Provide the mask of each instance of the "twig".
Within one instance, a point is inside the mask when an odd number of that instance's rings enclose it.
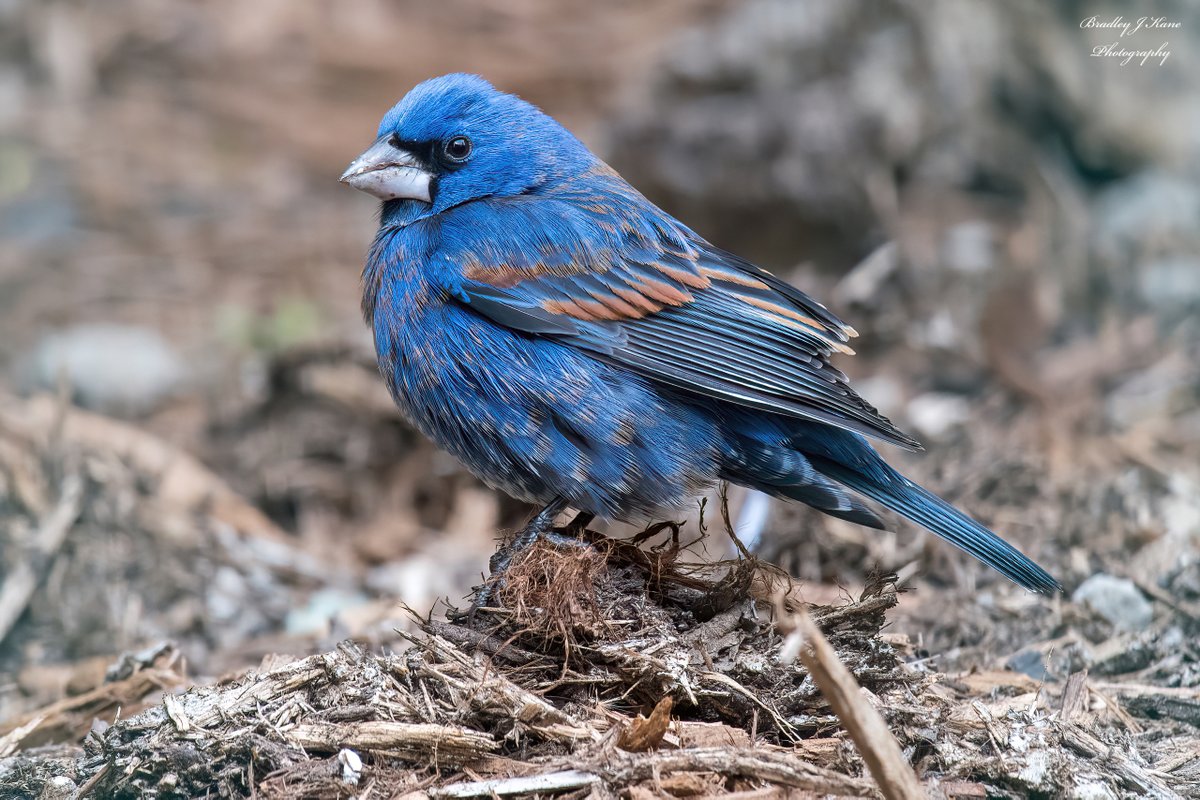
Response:
[[[424,723],[405,723],[380,720],[349,723],[311,723],[299,724],[286,733],[286,737],[307,751],[335,753],[344,748],[393,752],[428,757],[430,753],[437,753],[440,760],[460,761],[473,759],[498,750],[498,743],[488,734],[466,728]]]
[[[287,542],[289,537],[260,510],[238,495],[221,479],[198,460],[163,440],[131,425],[72,407],[65,407],[56,397],[38,396],[22,403],[17,403],[0,408],[0,424],[44,438],[60,437],[65,444],[88,451],[112,453],[134,466],[139,473],[157,476],[156,493],[168,504],[185,508],[204,508],[209,515],[227,524],[235,530],[278,542]]]
[[[18,750],[22,741],[31,733],[39,728],[44,722],[46,718],[44,712],[31,718],[26,722],[13,729],[3,736],[0,736],[0,759],[6,758]]]
[[[537,775],[459,783],[427,791],[431,798],[463,798],[552,793],[593,786],[617,790],[670,773],[709,773],[764,781],[770,784],[818,793],[852,796],[869,796],[874,793],[866,782],[815,766],[798,759],[790,752],[759,749],[714,747],[643,753],[627,753],[620,751],[606,751],[600,760],[581,769],[557,770]]]
[[[464,690],[469,688],[471,706],[495,712],[500,709],[507,709],[512,718],[526,725],[545,738],[569,742],[585,739],[599,739],[598,732],[531,692],[519,686],[503,675],[467,658],[463,652],[438,635],[419,637],[400,631],[396,631],[404,638],[431,655],[444,670],[452,666],[458,668]],[[445,674],[438,673],[438,679],[450,685],[454,682]]]
[[[1000,745],[1000,741],[992,724],[992,719],[990,714],[986,708],[977,700],[972,700],[970,705],[983,724],[989,740],[996,755],[1002,755],[1003,751]]]
[[[426,630],[459,645],[464,645],[474,651],[481,651],[495,658],[517,666],[523,666],[533,662],[546,661],[544,657],[514,645],[497,637],[484,634],[463,626],[450,624],[434,620],[421,620],[420,624]]]
[[[520,795],[525,794],[551,794],[590,786],[600,781],[600,777],[594,774],[577,770],[569,770],[538,775],[458,783],[440,788],[427,790],[430,798],[464,798]]]
[[[732,520],[728,500],[728,483],[722,482],[719,492],[720,502],[720,507],[722,518],[726,532],[735,546],[742,559],[754,560],[754,556],[736,534]]]
[[[793,741],[798,741],[802,738],[796,728],[782,718],[774,708],[733,679],[721,673],[715,672],[707,672],[700,675],[702,680],[721,684],[731,689],[749,700],[770,715],[780,732],[786,735]]]
[[[72,800],[84,800],[106,776],[110,768],[110,763],[105,763],[100,767],[98,771],[94,774],[82,785],[76,791],[72,796]]]
[[[1151,582],[1141,580],[1137,578],[1130,578],[1139,590],[1153,599],[1162,603],[1173,610],[1187,617],[1193,622],[1200,622],[1200,606],[1173,596]]]
[[[865,701],[853,676],[843,664],[806,611],[802,609],[793,619],[796,627],[793,634],[802,638],[799,657],[823,695],[848,732],[884,795],[891,800],[919,800],[925,796],[913,770],[905,760],[897,743],[880,714]]]
[[[60,700],[26,715],[0,723],[0,756],[9,754],[1,751],[11,747],[11,753],[36,744],[76,740],[85,733],[95,718],[104,716],[118,708],[126,708],[133,705],[152,692],[182,683],[182,675],[170,669],[151,668],[142,670],[124,680],[103,685],[82,694]]]

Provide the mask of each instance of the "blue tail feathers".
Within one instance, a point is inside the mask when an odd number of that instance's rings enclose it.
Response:
[[[935,495],[886,466],[883,475],[870,475],[826,458],[809,456],[810,460],[817,471],[921,525],[1027,589],[1044,594],[1061,593],[1062,587],[1051,575],[1011,545],[986,528]]]

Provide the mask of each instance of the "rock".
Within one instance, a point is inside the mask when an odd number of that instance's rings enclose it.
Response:
[[[285,621],[285,629],[289,635],[298,636],[324,635],[328,633],[334,620],[345,611],[359,607],[370,601],[362,592],[330,588],[315,591],[309,598],[307,606],[290,610]]]
[[[1132,581],[1099,572],[1089,578],[1077,588],[1071,598],[1075,602],[1084,605],[1118,629],[1126,631],[1137,631],[1145,628],[1153,619],[1153,608]]]
[[[1082,181],[1118,179],[1153,166],[1191,163],[1200,151],[1196,105],[1174,101],[1200,60],[1194,29],[1172,32],[1172,57],[1160,67],[1106,70],[1100,82],[1089,47],[1105,43],[1109,30],[1081,30],[1078,13],[1048,4],[944,0],[915,5],[894,0],[813,0],[798,10],[792,0],[746,0],[681,35],[653,71],[654,79],[639,93],[632,93],[608,130],[611,160],[660,201],[704,215],[726,246],[740,252],[777,219],[794,247],[812,249],[810,223],[841,229],[858,238],[877,217],[880,182],[894,182],[903,205],[908,187],[939,190],[975,186],[979,194],[1040,192],[1047,163]],[[956,264],[967,271],[984,268],[993,245],[976,229],[963,229],[947,244],[970,255]]]
[[[1098,196],[1094,206],[1094,221],[1098,244],[1104,249],[1138,247],[1149,238],[1160,241],[1194,233],[1200,216],[1200,186],[1195,181],[1163,171],[1151,169],[1141,172],[1109,186]]]
[[[949,268],[966,273],[982,273],[992,269],[995,263],[996,237],[989,224],[981,219],[956,224],[948,228],[945,232],[942,244],[942,260]]]
[[[654,84],[616,120],[610,132],[615,166],[632,174],[655,195],[697,204],[695,211],[753,211],[758,234],[771,219],[798,211],[806,220],[860,228],[871,216],[861,174],[910,157],[929,127],[920,36],[900,5],[834,0],[807,3],[800,14],[789,0],[759,0],[738,5],[708,25],[683,34],[657,70]],[[722,226],[730,215],[717,213],[711,223]],[[797,236],[794,216],[787,223]]]
[[[424,608],[437,602],[439,598],[451,596],[462,586],[477,582],[484,565],[479,562],[486,560],[477,553],[471,553],[460,538],[450,537],[450,547],[437,543],[420,552],[414,553],[403,559],[386,563],[371,569],[367,574],[365,583],[367,590],[375,594],[393,598],[413,608]]]
[[[74,796],[78,787],[69,777],[61,775],[50,778],[44,785],[38,800],[65,800]]]
[[[856,380],[854,384],[859,395],[876,408],[884,415],[894,419],[904,411],[904,394],[905,388],[902,382],[895,377],[887,374],[879,373]]]
[[[342,773],[341,777],[343,782],[352,786],[357,786],[361,778],[363,770],[363,763],[361,758],[356,751],[344,747],[337,755],[337,762],[342,768]]]
[[[966,421],[970,413],[970,407],[966,398],[960,395],[940,392],[928,392],[914,398],[907,404],[907,415],[913,426],[921,434],[930,438],[936,438]]]
[[[162,335],[149,328],[108,324],[83,324],[46,336],[18,369],[19,382],[26,391],[39,390],[55,391],[61,379],[65,379],[79,403],[87,408],[110,414],[131,416],[147,412],[177,391],[183,382],[185,371],[182,361]]]
[[[1139,272],[1139,280],[1142,297],[1151,307],[1167,310],[1183,309],[1200,305],[1200,258],[1177,255],[1148,263]]]
[[[1021,673],[1040,681],[1053,680],[1054,676],[1047,667],[1042,653],[1035,649],[1027,649],[1019,652],[1010,658],[1004,665],[1009,669]]]
[[[0,236],[9,244],[44,244],[64,241],[77,234],[80,224],[77,191],[62,166],[38,158],[35,151],[26,144],[10,139],[0,143]],[[0,112],[0,121],[11,108],[5,102],[10,95],[10,87],[0,71],[0,106],[6,110]]]
[[[1200,263],[1195,254],[1200,248],[1200,181],[1157,169],[1148,169],[1108,186],[1094,201],[1090,241],[1093,280],[1102,280],[1111,296],[1119,303],[1139,310],[1148,309],[1159,315],[1160,321],[1188,315],[1200,306]]]
[[[1184,408],[1193,403],[1193,399],[1197,377],[1194,365],[1189,358],[1179,352],[1168,356],[1149,366],[1134,373],[1110,390],[1105,400],[1105,413],[1110,422],[1119,428],[1126,429],[1151,419],[1169,418],[1176,409]]]

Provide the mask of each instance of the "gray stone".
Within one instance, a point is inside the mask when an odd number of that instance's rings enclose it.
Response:
[[[1084,605],[1119,629],[1127,631],[1137,631],[1145,628],[1153,619],[1153,608],[1132,581],[1099,572],[1089,578],[1077,588],[1072,597],[1074,602]]]
[[[162,335],[149,328],[108,324],[82,324],[47,336],[40,342],[18,370],[21,385],[27,390],[56,390],[61,380],[66,380],[77,401],[86,407],[107,413],[134,415],[148,411],[178,390],[185,376],[183,362]]]
[[[328,632],[333,621],[344,611],[361,606],[369,602],[369,598],[357,591],[334,588],[326,588],[313,593],[306,606],[293,609],[288,613],[285,623],[287,634],[295,636],[320,635]]]
[[[1138,247],[1148,240],[1163,242],[1194,234],[1200,221],[1200,184],[1187,178],[1157,170],[1146,170],[1107,187],[1097,198],[1094,208],[1094,229],[1097,235],[1097,242],[1102,251]]]
[[[1019,652],[1010,658],[1004,665],[1009,669],[1026,675],[1040,681],[1054,680],[1054,676],[1047,668],[1042,653],[1035,649],[1027,649]]]
[[[917,396],[910,400],[907,407],[907,417],[921,435],[931,438],[940,437],[950,430],[964,423],[970,416],[970,405],[967,399],[961,395],[939,392],[929,392]]]
[[[942,257],[948,268],[967,273],[981,273],[989,270],[995,265],[995,233],[987,222],[979,220],[957,223],[945,231],[942,246]]]
[[[1182,255],[1177,255],[1147,263],[1139,269],[1139,283],[1143,299],[1152,307],[1165,309],[1184,308],[1200,304],[1200,259]]]
[[[75,795],[77,788],[76,784],[68,777],[63,775],[59,775],[50,778],[43,786],[41,794],[39,796],[39,800],[65,800]]]

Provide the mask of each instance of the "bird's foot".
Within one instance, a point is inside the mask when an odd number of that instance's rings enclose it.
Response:
[[[503,545],[493,554],[489,562],[490,578],[475,590],[473,601],[469,609],[452,615],[452,621],[473,623],[481,609],[490,608],[490,604],[504,584],[505,577],[511,566],[532,549],[537,541],[546,541],[558,546],[585,547],[589,544],[580,538],[595,516],[582,511],[561,532],[552,528],[555,517],[566,507],[566,500],[556,499],[543,508],[510,542]]]
[[[567,544],[569,539],[574,539],[576,544],[582,544],[587,543],[588,526],[595,518],[594,514],[587,512],[579,512],[566,526],[550,531],[559,537],[559,544]]]

